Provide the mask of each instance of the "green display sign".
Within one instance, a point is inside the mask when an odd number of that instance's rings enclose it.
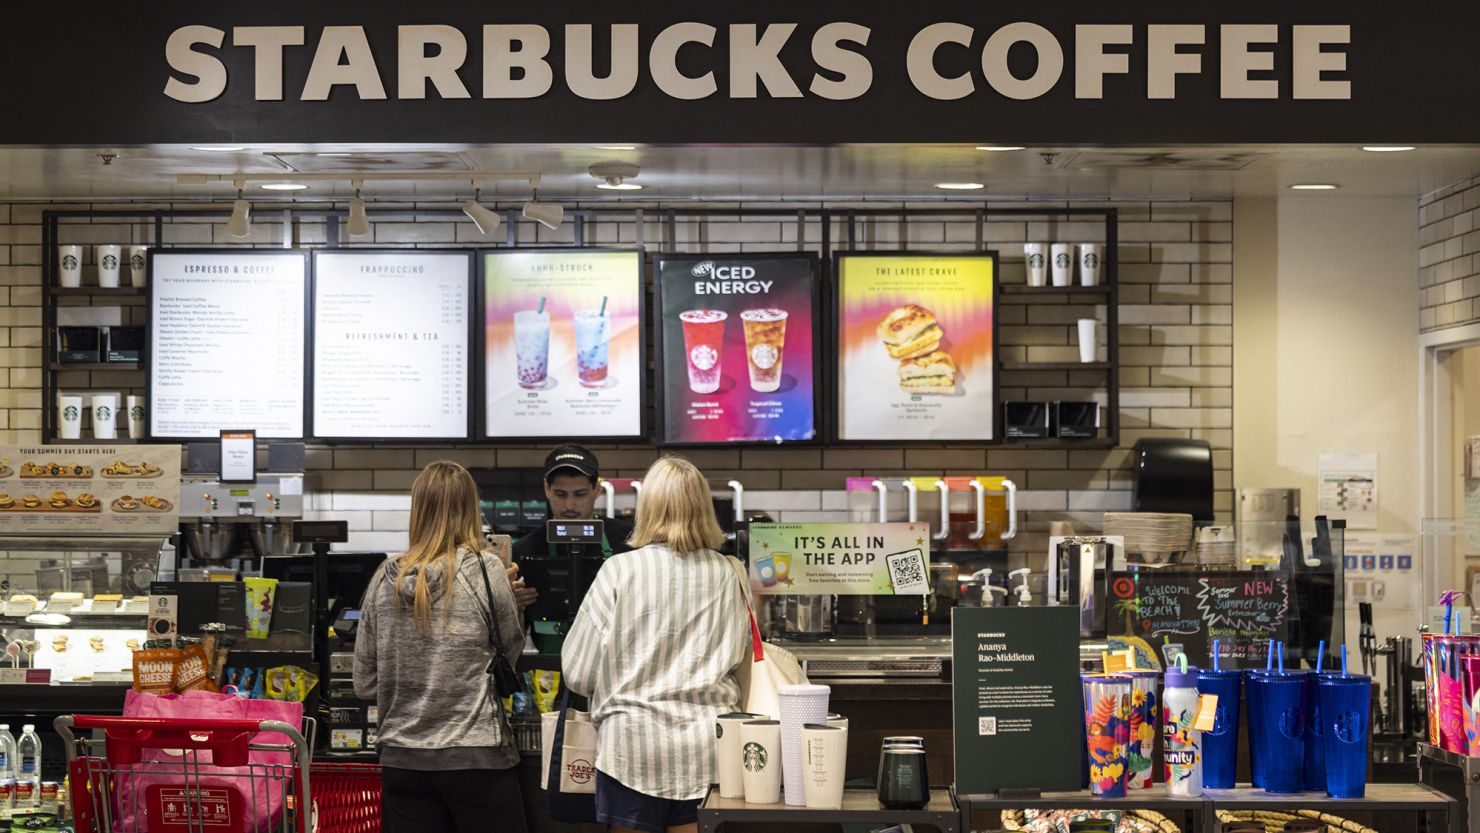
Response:
[[[752,590],[767,595],[820,594],[869,595],[927,595],[931,589],[929,577],[930,532],[927,525],[920,523],[755,523],[750,525],[748,559]]]
[[[1080,789],[1083,709],[1078,667],[1078,608],[1065,607],[1025,608],[957,608],[953,611],[953,714],[956,787],[958,795],[983,795],[1014,788],[1035,788],[1046,792]]]

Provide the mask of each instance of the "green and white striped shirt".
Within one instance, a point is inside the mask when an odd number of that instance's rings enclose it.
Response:
[[[639,793],[672,800],[701,799],[715,778],[713,749],[716,715],[736,709],[741,699],[735,675],[750,646],[749,622],[739,579],[726,557],[707,549],[681,555],[659,544],[608,558],[581,606],[562,650],[563,684],[590,697],[592,719],[598,729],[597,769]]]

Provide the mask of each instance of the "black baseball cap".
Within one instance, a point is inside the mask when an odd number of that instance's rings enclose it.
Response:
[[[569,469],[596,482],[599,475],[599,464],[595,455],[583,447],[575,444],[567,444],[554,448],[545,459],[545,481],[549,481],[559,472],[564,469]]]

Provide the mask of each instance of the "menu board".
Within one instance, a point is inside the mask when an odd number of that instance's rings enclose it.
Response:
[[[817,259],[801,253],[780,255],[694,256],[665,256],[657,262],[662,355],[660,379],[663,441],[682,444],[806,441],[816,436]]]
[[[180,445],[100,445],[96,446],[38,447],[0,446],[0,533],[43,535],[100,534],[175,534],[178,530],[182,452]]]
[[[1290,634],[1295,605],[1288,576],[1264,571],[1239,571],[1197,573],[1144,570],[1109,575],[1106,632],[1136,650],[1139,658],[1169,665],[1179,653],[1186,653],[1189,664],[1207,667],[1213,640],[1218,639],[1220,660],[1228,667],[1243,667],[1264,662],[1269,639],[1286,641]]]
[[[642,435],[642,391],[644,385],[641,328],[643,289],[642,255],[635,251],[582,249],[578,250],[505,250],[483,254],[484,385],[485,433],[490,438],[634,438]]]
[[[305,315],[307,282],[307,253],[276,250],[174,250],[150,251],[150,312],[148,366],[150,436],[157,438],[217,438],[221,430],[254,429],[259,438],[301,438],[304,434]]]
[[[840,254],[837,264],[838,320],[838,439],[843,440],[946,440],[987,441],[995,437],[996,408],[995,404],[994,255],[865,254]]]
[[[314,253],[312,434],[319,438],[393,439],[466,439],[469,434],[468,402],[472,256],[468,253],[404,251],[393,252],[321,251]]]

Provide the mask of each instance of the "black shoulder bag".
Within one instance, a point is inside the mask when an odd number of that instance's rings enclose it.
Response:
[[[511,697],[514,693],[524,691],[523,676],[516,672],[503,653],[503,644],[498,623],[498,614],[490,581],[482,553],[474,552],[480,569],[487,593],[490,619],[490,642],[493,649],[494,656],[487,670],[501,699]]]

